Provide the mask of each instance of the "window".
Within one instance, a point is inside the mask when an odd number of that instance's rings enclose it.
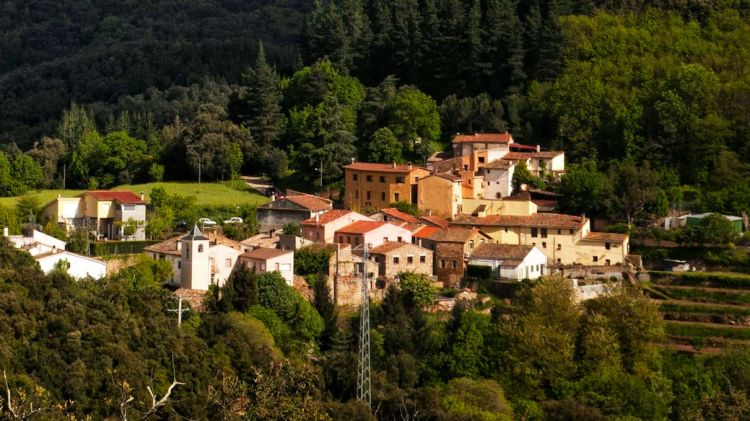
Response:
[[[354,173],[353,175],[352,173],[352,180],[354,181],[358,181],[358,174]]]
[[[381,192],[381,201],[385,201],[386,199],[386,194],[385,192]]]
[[[360,239],[359,237],[355,237],[355,246],[361,245],[360,244]]]
[[[508,227],[505,227],[504,230],[505,233],[509,232],[508,231]]]
[[[557,231],[557,235],[561,235],[561,229],[558,229]]]
[[[531,237],[536,238],[538,235],[538,229],[536,228],[531,228]]]
[[[425,263],[426,261],[426,256],[424,255],[420,255],[420,263]]]
[[[279,265],[279,270],[282,271],[291,271],[291,264],[287,263],[282,263],[280,264]]]
[[[124,205],[123,208],[124,211],[134,211],[135,209],[135,205]]]
[[[452,269],[457,269],[457,262],[456,260],[452,260],[451,263]]]
[[[366,198],[367,200],[371,200],[371,191],[367,191],[366,194]]]
[[[372,175],[367,175],[366,177],[366,181],[368,182],[372,182]]]
[[[386,177],[384,176],[380,176],[379,179],[380,183],[385,183],[386,181]]]
[[[593,256],[593,262],[598,262],[598,256]]]
[[[547,249],[546,248],[547,243],[546,242],[542,242],[542,248],[543,248]]]
[[[560,251],[561,249],[561,244],[558,243],[557,246],[557,250]]]
[[[398,193],[394,193],[394,201],[397,202],[400,200],[400,194]]]
[[[389,241],[388,237],[383,237],[383,241],[384,243]]]
[[[611,244],[608,242],[605,243],[605,248],[606,250],[610,250],[611,248]]]
[[[232,267],[232,262],[231,258],[227,258],[229,259],[226,259],[225,263],[225,267],[230,268]]]
[[[396,183],[401,183],[402,185],[405,181],[405,180],[403,176],[398,176],[394,179],[396,179]]]
[[[547,238],[548,232],[547,228],[541,228],[541,237],[543,238]]]
[[[198,253],[202,253],[204,250],[203,244],[200,244],[198,247]]]
[[[441,259],[441,268],[444,268],[442,269],[446,268],[446,263],[445,259]]]
[[[611,264],[611,263],[610,259],[606,259],[605,261],[605,265],[608,266]]]
[[[400,260],[401,259],[397,256],[394,256],[393,259],[393,263],[394,265],[398,265]]]
[[[495,193],[497,194],[495,195],[497,199],[500,199],[502,197],[501,193],[497,192],[499,193]]]
[[[464,165],[464,170],[468,170],[468,165]]]
[[[181,261],[178,261],[177,264],[178,269],[182,268],[181,267]]]
[[[359,199],[359,191],[357,190],[355,190],[355,199]]]
[[[408,257],[407,255],[407,263],[409,264],[413,264],[414,260],[413,256],[409,255]]]
[[[475,241],[471,240],[469,242],[469,248],[470,250],[474,248],[474,242]]]
[[[560,264],[561,263],[561,259],[559,258],[557,258],[557,263]]]
[[[479,157],[478,160],[479,163],[485,163],[485,158],[483,157]]]
[[[572,229],[570,229],[569,232],[570,235],[574,235],[574,230]]]
[[[402,237],[398,236],[400,237],[397,237],[397,241],[400,242],[402,242]]]

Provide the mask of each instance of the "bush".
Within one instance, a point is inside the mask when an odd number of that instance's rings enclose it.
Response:
[[[410,272],[402,272],[398,274],[400,288],[411,300],[415,305],[421,308],[432,304],[435,299],[435,290],[432,285],[432,281],[427,275]]]
[[[282,228],[282,233],[286,235],[301,236],[301,231],[300,224],[295,222],[290,222],[285,224],[284,224]]]
[[[650,275],[665,276],[668,284],[692,286],[705,286],[731,288],[750,289],[750,275],[742,274],[715,272],[690,272],[678,273],[668,272],[650,271]],[[665,282],[661,280],[654,282],[661,283]]]
[[[302,248],[296,251],[294,257],[294,266],[296,275],[304,276],[322,274],[328,274],[330,259],[333,253],[332,249],[326,246],[322,246],[310,245]]]
[[[750,340],[750,329],[727,327],[717,327],[685,323],[672,323],[666,322],[666,331],[668,335],[698,337],[702,338],[711,337],[715,337],[740,340]]]
[[[99,257],[108,255],[129,254],[143,253],[145,247],[158,243],[158,241],[112,241],[110,242],[98,242],[90,244],[90,255]],[[69,245],[73,240],[73,236],[68,243]]]

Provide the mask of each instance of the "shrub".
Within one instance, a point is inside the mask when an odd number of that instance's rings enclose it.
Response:
[[[304,247],[296,251],[294,257],[294,265],[296,274],[302,276],[322,274],[327,274],[329,268],[329,264],[333,251],[331,248],[312,245]]]
[[[432,285],[432,282],[428,276],[423,274],[418,274],[411,272],[402,272],[398,274],[399,281],[399,285],[401,289],[412,301],[415,305],[421,308],[433,304],[435,297],[435,290]]]
[[[468,265],[467,268],[466,273],[469,277],[476,278],[484,280],[491,279],[492,275],[492,269],[490,266],[476,265]]]

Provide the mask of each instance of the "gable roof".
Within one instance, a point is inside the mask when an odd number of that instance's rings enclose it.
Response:
[[[181,251],[177,249],[177,243],[182,239],[183,235],[179,235],[158,243],[150,245],[144,248],[144,251],[179,256],[181,255]]]
[[[300,195],[286,196],[283,200],[287,200],[304,208],[313,211],[320,211],[325,210],[333,208],[332,207],[331,201],[317,196],[305,194]]]
[[[418,224],[421,221],[416,217],[401,211],[396,208],[383,208],[380,212],[386,215],[404,222],[410,223],[414,223]]]
[[[397,164],[393,163],[389,164],[383,163],[376,163],[356,162],[343,167],[346,169],[361,171],[386,172],[397,173],[410,173],[416,170],[420,170],[427,171],[417,165],[407,164]]]
[[[322,226],[327,224],[353,212],[349,210],[333,209],[320,214],[317,218],[313,217],[305,220],[300,223],[301,225]]]
[[[437,242],[465,243],[477,235],[481,235],[490,238],[490,237],[483,233],[479,229],[473,228],[468,228],[452,226],[446,229],[442,229],[435,227],[426,227],[429,228],[438,228],[428,233],[423,233],[421,229],[419,233],[414,235]]]
[[[534,246],[528,245],[523,245],[501,244],[484,242],[476,247],[471,254],[471,258],[486,259],[511,260],[516,260],[521,261],[531,252]]]
[[[139,197],[141,196],[129,191],[113,191],[98,190],[94,191],[89,191],[79,194],[80,197],[89,195],[100,201],[116,201],[123,204],[146,204],[146,202]]]
[[[426,226],[421,227],[412,233],[413,237],[428,239],[431,239],[434,234],[438,231],[442,230],[443,228],[435,226]]]
[[[628,238],[627,234],[612,233],[602,232],[596,232],[592,231],[587,234],[582,240],[586,241],[607,242],[622,243]]]
[[[287,250],[268,248],[259,247],[249,251],[242,254],[241,257],[246,258],[260,260],[266,260],[277,257],[289,254],[293,254],[293,251]]]
[[[457,134],[453,139],[452,143],[494,143],[505,144],[513,142],[512,136],[507,132],[502,133],[485,133],[463,134]]]
[[[483,217],[476,217],[469,215],[459,215],[450,223],[453,225],[493,226],[541,227],[548,228],[581,229],[587,221],[585,217],[554,213],[536,213],[528,216],[510,215],[494,215]]]
[[[337,233],[354,234],[364,234],[371,231],[390,223],[383,221],[356,221],[336,231]],[[393,224],[389,225],[397,226]]]
[[[420,219],[430,225],[442,228],[449,228],[449,220],[433,215],[426,215],[420,217]]]

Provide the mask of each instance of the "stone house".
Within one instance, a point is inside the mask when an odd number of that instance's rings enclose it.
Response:
[[[433,252],[428,249],[420,247],[410,243],[398,242],[387,242],[370,250],[370,259],[378,263],[378,278],[383,279],[391,280],[395,279],[400,272],[411,272],[433,276]]]
[[[426,226],[421,228],[414,233],[414,243],[419,246],[434,251],[433,271],[437,276],[437,280],[447,286],[458,286],[464,274],[467,265],[468,259],[474,248],[483,243],[492,241],[490,237],[478,229],[452,226],[446,229],[432,226]]]
[[[286,223],[300,223],[332,209],[332,202],[327,199],[312,195],[294,192],[281,199],[273,201],[257,208],[257,215],[260,231],[266,233],[272,231],[280,231]]]

